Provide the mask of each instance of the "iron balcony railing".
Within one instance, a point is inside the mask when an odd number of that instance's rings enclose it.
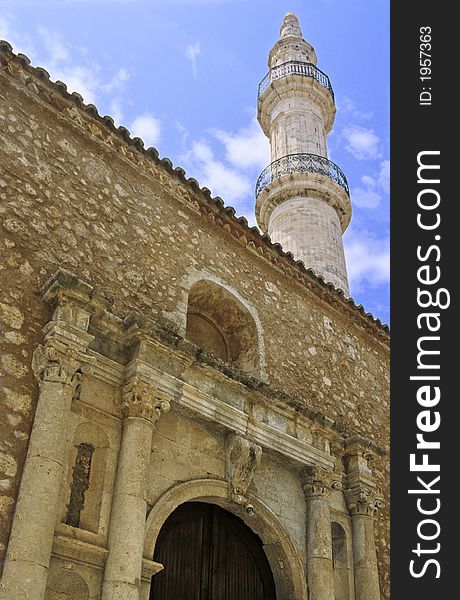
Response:
[[[344,189],[349,196],[349,187],[346,176],[340,168],[334,163],[325,157],[313,154],[303,153],[291,154],[274,161],[262,171],[257,181],[255,191],[256,198],[261,193],[263,189],[273,181],[287,175],[294,173],[318,173],[328,177]]]
[[[272,68],[262,80],[259,85],[258,92],[258,97],[260,97],[270,84],[273,81],[292,75],[297,75],[309,77],[316,79],[321,85],[328,89],[333,99],[334,99],[334,93],[328,76],[319,69],[312,63],[297,61],[288,61]]]

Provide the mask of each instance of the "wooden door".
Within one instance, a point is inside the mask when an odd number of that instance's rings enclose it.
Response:
[[[152,577],[150,600],[276,600],[273,576],[260,539],[237,517],[215,505],[204,503],[192,502],[181,505],[167,520],[163,526],[158,537],[153,560],[164,564],[164,570]]]

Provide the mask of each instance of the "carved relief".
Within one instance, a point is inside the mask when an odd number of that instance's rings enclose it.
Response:
[[[331,486],[332,490],[342,491],[343,487],[343,480],[342,475],[337,473],[333,473],[332,475],[331,482]]]
[[[40,386],[45,382],[53,382],[71,386],[76,389],[80,382],[82,373],[91,373],[91,367],[88,365],[82,365],[78,358],[78,354],[74,350],[67,348],[61,349],[49,343],[45,346],[39,345],[33,353],[32,368],[34,375]]]
[[[345,491],[345,498],[351,515],[365,515],[373,517],[379,509],[381,509],[383,505],[382,497],[375,489],[363,483],[358,485]]]
[[[145,419],[155,424],[162,414],[170,410],[169,396],[164,392],[157,389],[152,385],[141,380],[135,376],[129,383],[124,386],[121,405],[122,413],[123,417],[135,417]]]
[[[300,474],[304,493],[306,499],[318,496],[329,496],[332,488],[332,472],[325,468],[317,465],[318,466],[310,466],[303,469]]]
[[[254,473],[260,462],[262,454],[262,447],[239,435],[233,434],[228,439],[227,445],[226,462],[226,477],[229,483],[229,491],[231,499],[238,504],[245,506],[246,511],[250,513],[254,511],[253,507],[248,503],[247,492],[252,480]]]
[[[65,322],[75,327],[84,331],[87,331],[89,324],[90,314],[73,302],[61,295],[60,295],[58,304],[55,310],[53,320]]]

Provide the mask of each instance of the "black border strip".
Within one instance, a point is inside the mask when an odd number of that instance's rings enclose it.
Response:
[[[392,316],[391,367],[391,593],[392,600],[411,598],[419,600],[457,597],[456,574],[457,550],[453,544],[457,537],[458,526],[455,460],[459,435],[455,409],[459,403],[455,373],[459,370],[456,347],[458,326],[455,315],[458,260],[456,209],[460,204],[454,180],[460,175],[455,144],[459,131],[455,87],[456,81],[456,21],[448,11],[449,3],[421,1],[414,3],[395,1],[391,2],[391,235],[391,294]],[[441,419],[440,426],[430,433],[424,433],[424,439],[440,443],[440,449],[417,450],[417,435],[423,427],[437,422],[436,412]],[[434,296],[442,288],[440,303],[445,303],[450,294],[450,307],[443,309],[434,306],[423,308],[419,304],[429,302],[427,293],[417,301],[417,288],[428,290]],[[439,402],[423,406],[417,399],[417,389],[426,385],[432,398],[438,385],[441,395]],[[410,455],[415,453],[414,462],[421,464],[425,452],[429,464],[440,464],[440,471],[410,471]],[[417,154],[428,151],[440,153],[419,155],[421,162],[440,166],[440,170],[426,169],[417,174]],[[430,59],[431,79],[421,80],[420,60]],[[422,193],[420,203],[435,202],[439,193],[439,206],[431,211],[418,206],[417,196],[423,190],[436,190]],[[424,230],[416,223],[419,212],[424,224],[434,223],[438,212],[441,220],[437,228]],[[430,56],[420,55],[421,35],[428,33],[430,27],[430,47],[421,48]],[[433,327],[438,322],[439,332],[429,332],[427,317],[416,318],[423,313],[438,314],[429,321]],[[431,489],[440,493],[407,493],[411,489],[425,490],[418,477]],[[418,356],[417,341],[422,349],[437,350],[440,354]],[[420,278],[434,278],[438,271],[441,279],[436,283],[422,284]],[[439,376],[440,380],[409,380],[413,376]],[[439,365],[439,369],[420,368],[417,358],[425,365]],[[422,515],[420,510],[433,511],[440,505],[439,512]],[[420,340],[425,336],[437,336],[441,339]],[[421,539],[420,535],[433,537],[432,541]],[[417,273],[420,267],[428,265],[428,269]],[[430,518],[440,525],[431,522],[419,523]],[[416,555],[417,543],[423,551]],[[417,417],[424,411],[429,411],[428,415]],[[413,572],[419,577],[410,574],[411,559]]]

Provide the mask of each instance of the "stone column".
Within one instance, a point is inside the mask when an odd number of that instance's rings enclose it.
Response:
[[[303,488],[307,505],[307,527],[306,531],[307,543],[307,569],[309,600],[334,600],[334,582],[332,556],[332,543],[330,507],[331,477],[332,473],[323,467],[317,466],[304,469],[301,474]]]
[[[374,516],[382,504],[381,500],[375,490],[375,484],[368,464],[366,452],[354,445],[347,454],[347,488],[345,494],[346,502],[352,518],[353,552],[355,580],[355,594],[356,600],[380,600],[379,580],[374,533]]]
[[[148,475],[151,453],[153,427],[163,412],[167,412],[170,407],[167,395],[157,390],[153,386],[135,377],[124,387],[122,401],[123,429],[111,515],[108,544],[109,552],[105,567],[102,600],[138,600],[140,591],[147,505],[146,499]]]
[[[33,370],[39,384],[39,396],[12,527],[2,581],[1,600],[40,600],[44,598],[55,527],[58,520],[59,494],[64,471],[66,467],[69,444],[69,418],[74,392],[84,370],[79,359],[79,353],[54,338],[35,350],[33,357]],[[49,337],[57,327],[62,332],[62,326],[52,321],[45,329]],[[92,336],[87,335],[87,342]]]

